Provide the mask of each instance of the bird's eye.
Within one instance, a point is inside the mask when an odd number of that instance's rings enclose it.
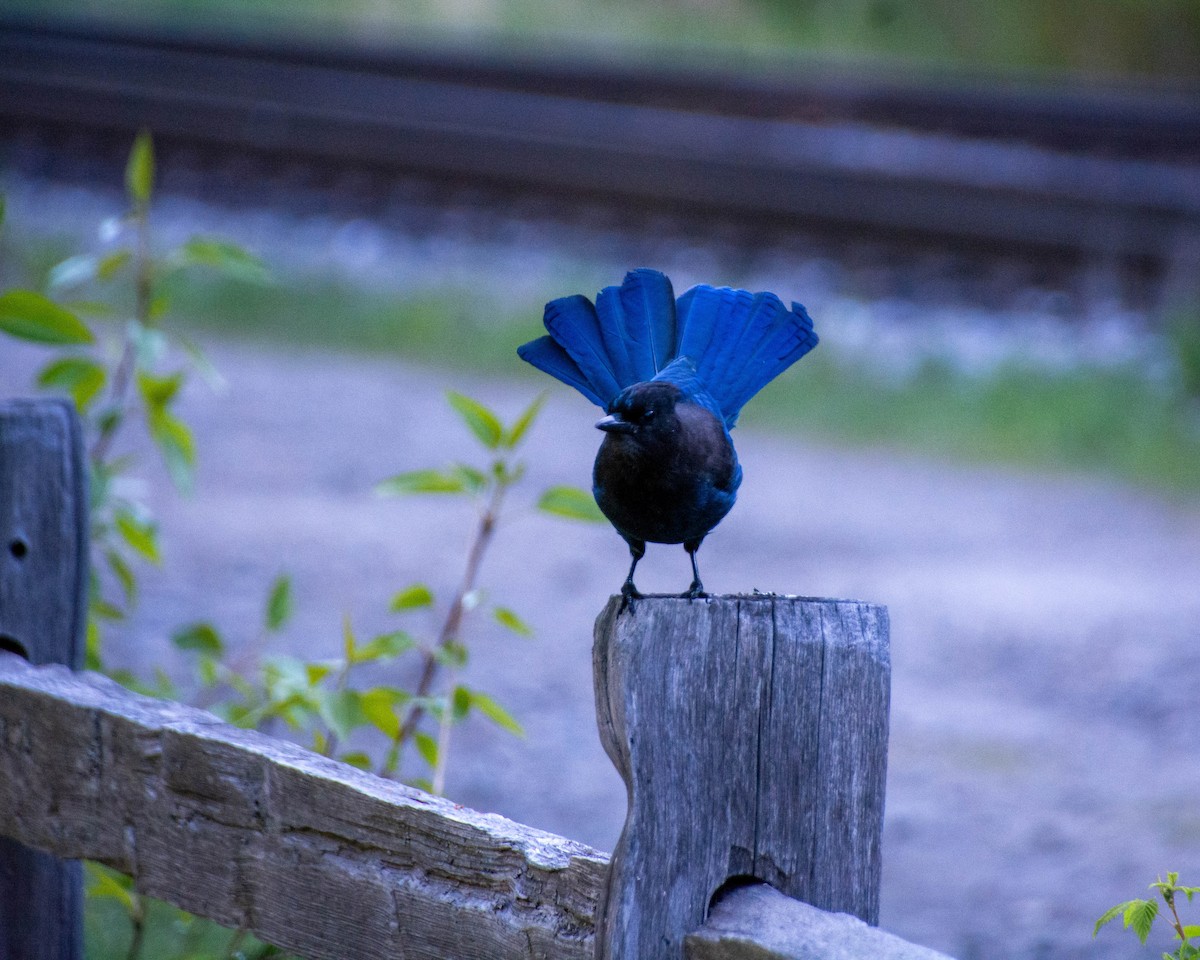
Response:
[[[642,415],[643,420],[649,420],[653,418],[655,414],[655,410],[653,408],[649,408],[644,411]]]

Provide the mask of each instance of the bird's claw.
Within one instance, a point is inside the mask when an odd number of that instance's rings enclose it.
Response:
[[[643,599],[643,595],[636,588],[631,580],[627,580],[622,586],[621,591],[622,601],[618,612],[622,612],[631,605],[633,601]]]
[[[704,591],[702,583],[696,579],[687,591],[680,595],[680,598],[690,600],[707,598],[708,594]]]

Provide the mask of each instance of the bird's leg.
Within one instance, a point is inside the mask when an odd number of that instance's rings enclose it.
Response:
[[[622,611],[630,601],[642,598],[642,594],[636,589],[633,580],[635,570],[638,563],[645,553],[645,544],[641,541],[627,541],[632,558],[632,562],[626,579],[621,588],[623,600],[621,607]]]
[[[690,557],[693,571],[693,580],[689,588],[681,597],[688,599],[696,599],[706,597],[698,570],[696,554],[700,546],[700,541],[689,541],[683,544]]]

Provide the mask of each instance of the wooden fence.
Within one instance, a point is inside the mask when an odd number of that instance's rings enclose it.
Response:
[[[264,735],[232,727],[199,710],[134,694],[103,677],[73,670],[81,626],[86,525],[77,424],[66,405],[23,403],[0,410],[0,638],[0,836],[11,838],[0,850],[0,960],[76,960],[80,955],[78,858],[94,859],[131,875],[140,890],[314,960],[341,958],[619,960],[860,957],[935,960],[941,956],[868,926],[877,916],[889,673],[886,611],[868,604],[774,596],[722,597],[700,602],[654,597],[624,607],[616,597],[596,620],[596,703],[603,743],[629,788],[629,818],[613,858],[576,843],[373,776]]]

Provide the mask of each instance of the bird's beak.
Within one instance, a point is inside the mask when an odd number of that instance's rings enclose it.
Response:
[[[634,424],[624,420],[616,415],[609,415],[597,422],[595,425],[598,429],[607,433],[628,433],[632,432],[634,428]]]

